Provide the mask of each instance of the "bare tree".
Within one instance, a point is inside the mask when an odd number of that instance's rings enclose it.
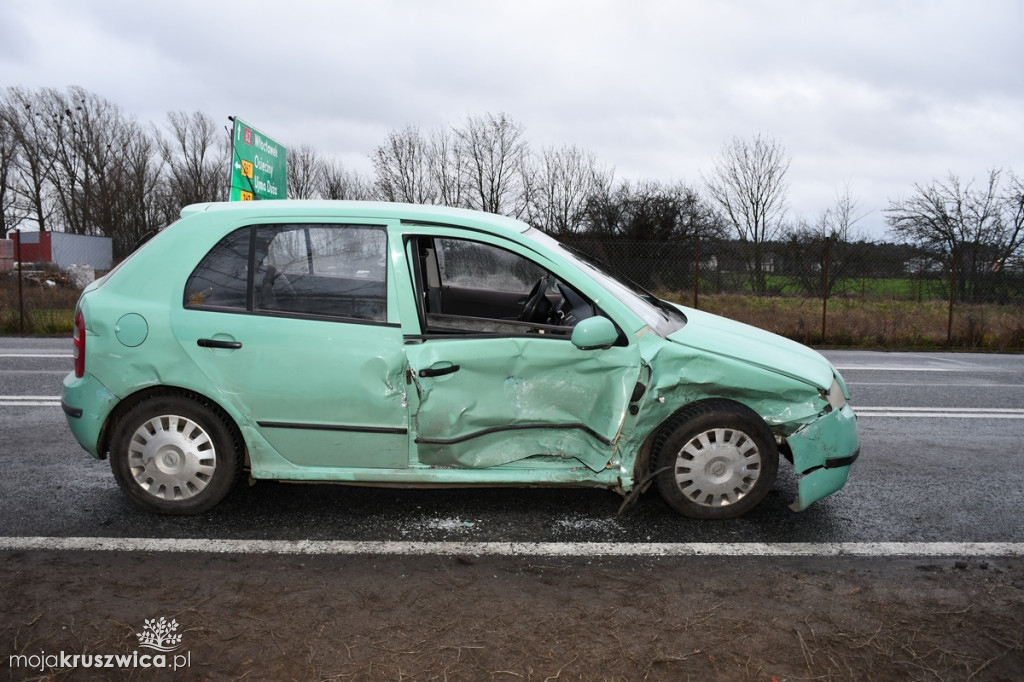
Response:
[[[438,192],[432,178],[430,167],[430,151],[427,141],[416,127],[410,126],[401,131],[391,131],[384,143],[376,148],[372,158],[376,176],[376,191],[382,200],[411,203],[431,204],[436,202]]]
[[[729,144],[724,146],[710,177],[705,178],[706,187],[712,199],[722,208],[725,217],[736,232],[741,242],[748,243],[748,269],[753,290],[762,294],[766,292],[765,263],[765,244],[778,236],[787,205],[785,176],[790,164],[790,158],[778,142],[759,134],[749,141],[736,138]]]
[[[112,224],[106,231],[112,238],[113,253],[119,258],[130,254],[145,236],[161,228],[177,216],[167,216],[166,182],[162,174],[163,162],[160,157],[157,140],[145,133],[141,126],[133,125],[126,129],[121,136],[121,158],[116,172],[117,180],[113,185],[113,193],[108,199]]]
[[[854,245],[856,225],[865,216],[858,202],[851,194],[848,185],[842,194],[838,194],[834,203],[822,211],[813,223],[801,220],[794,226],[783,228],[785,239],[780,248],[786,257],[786,270],[797,282],[807,295],[820,297],[823,293],[832,294],[838,285],[856,272],[863,264],[863,251]]]
[[[945,181],[935,181],[927,185],[915,185],[915,194],[904,200],[890,202],[886,219],[895,234],[914,243],[939,256],[957,270],[957,286],[961,298],[968,300],[983,300],[992,289],[992,284],[1003,269],[1002,264],[1020,254],[1024,243],[1024,233],[1021,183],[1011,171],[1008,187],[1003,187],[1002,170],[992,169],[982,187],[976,187],[973,181],[964,182],[956,175],[950,174]]]
[[[432,181],[437,190],[437,204],[453,207],[462,207],[466,205],[466,186],[464,182],[466,158],[461,145],[461,137],[448,128],[441,128],[432,133],[429,140],[428,161]]]
[[[124,148],[143,133],[136,123],[125,118],[117,105],[74,85],[66,94],[51,90],[43,90],[40,100],[47,117],[49,147],[56,159],[49,178],[55,190],[55,197],[64,231],[77,234],[112,236],[118,225],[115,207],[118,197],[126,190],[122,185],[127,177],[122,168]]]
[[[528,221],[535,226],[563,239],[582,230],[585,225],[588,202],[592,197],[608,189],[612,185],[613,171],[599,168],[593,155],[574,146],[563,146],[558,148],[550,147],[543,150],[539,161],[530,176],[532,180],[529,187]]]
[[[524,214],[527,208],[524,190],[529,150],[522,127],[505,114],[496,115],[488,114],[482,117],[469,117],[464,128],[455,131],[459,137],[464,158],[463,172],[466,203],[469,208],[518,218]]]
[[[48,117],[42,105],[40,96],[21,88],[8,88],[0,112],[10,129],[15,146],[8,178],[7,188],[15,194],[13,201],[42,232],[49,229],[51,216],[54,210],[53,194],[51,190],[50,179],[55,159],[50,147]]]
[[[324,161],[323,171],[321,175],[321,183],[317,190],[318,196],[325,199],[342,200],[368,200],[374,198],[374,188],[373,181],[354,171],[345,168],[339,161]]]
[[[1016,241],[1017,245],[1009,251],[1018,259],[1023,260],[1020,246],[1019,235],[1024,234],[1024,179],[1017,176],[1011,171],[1009,186],[1005,194],[1006,208],[1008,217],[1007,228],[1011,236],[1007,241],[1012,244]]]
[[[52,89],[43,89],[38,100],[47,123],[47,140],[55,161],[49,175],[63,231],[75,234],[102,235],[103,231],[96,223],[104,209],[93,205],[99,200],[97,184],[114,159],[111,139],[114,113],[112,104],[78,88],[71,88],[67,95]]]
[[[43,89],[34,94],[23,92],[26,115],[22,132],[23,177],[33,184],[26,184],[26,196],[35,204],[36,218],[42,228],[52,227],[49,206],[53,206],[53,223],[64,231],[77,234],[111,236],[114,240],[114,255],[121,258],[132,245],[134,236],[153,230],[153,211],[148,209],[159,195],[160,165],[156,147],[152,139],[136,121],[125,116],[117,105],[74,85],[64,93],[51,89]],[[40,170],[45,172],[41,181],[36,173]]]
[[[185,112],[169,112],[167,126],[170,135],[169,139],[157,132],[160,154],[166,166],[166,195],[170,220],[183,207],[188,204],[227,200],[230,174],[230,152],[228,138],[209,115],[196,111],[190,114]]]
[[[24,213],[18,201],[17,189],[14,185],[15,177],[15,170],[19,157],[20,150],[17,143],[12,121],[12,117],[8,112],[9,104],[4,100],[0,100],[0,238],[5,238],[8,232],[18,227],[24,218]]]
[[[323,183],[323,175],[325,168],[325,162],[311,145],[304,144],[297,149],[289,150],[287,164],[287,179],[288,197],[292,199],[307,199],[316,198]]]

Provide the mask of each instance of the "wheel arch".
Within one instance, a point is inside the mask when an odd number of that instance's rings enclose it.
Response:
[[[248,449],[239,427],[234,417],[216,401],[205,395],[194,390],[181,387],[165,385],[158,385],[142,389],[120,400],[104,421],[98,440],[98,453],[101,459],[107,459],[110,447],[110,442],[118,422],[130,411],[140,403],[157,395],[175,396],[202,404],[218,413],[230,430],[239,447],[244,458],[244,465],[249,465]]]
[[[681,406],[669,415],[656,427],[650,433],[639,448],[634,465],[634,480],[642,481],[652,474],[653,459],[651,453],[656,452],[671,432],[695,410],[707,406],[715,405],[722,406],[737,406],[754,414],[768,427],[762,416],[746,404],[731,398],[713,397],[703,398]]]

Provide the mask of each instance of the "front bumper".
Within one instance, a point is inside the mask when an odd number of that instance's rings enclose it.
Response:
[[[105,421],[119,399],[96,379],[87,373],[81,379],[72,372],[67,375],[63,382],[63,391],[61,405],[72,433],[81,446],[94,457],[99,458],[103,456],[98,449],[99,440]]]
[[[811,504],[839,490],[846,482],[852,465],[861,452],[855,414],[851,406],[847,404],[840,409],[832,411],[799,429],[786,440],[792,453],[794,470],[799,477],[798,496],[791,506],[794,511],[802,511]]]

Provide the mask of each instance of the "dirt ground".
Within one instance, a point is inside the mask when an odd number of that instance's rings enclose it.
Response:
[[[1018,680],[1024,677],[1024,561],[1017,559],[714,558],[570,559],[484,557],[277,556],[26,551],[0,553],[0,677],[16,680],[494,680],[498,681],[587,680]],[[182,640],[166,660],[180,669],[61,667],[60,655],[155,653],[139,646],[147,619],[173,621]]]

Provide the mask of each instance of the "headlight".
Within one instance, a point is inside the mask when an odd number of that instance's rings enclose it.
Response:
[[[833,410],[840,410],[846,405],[846,399],[843,391],[837,379],[835,377],[830,387],[827,391],[820,391],[822,399],[827,401]]]

